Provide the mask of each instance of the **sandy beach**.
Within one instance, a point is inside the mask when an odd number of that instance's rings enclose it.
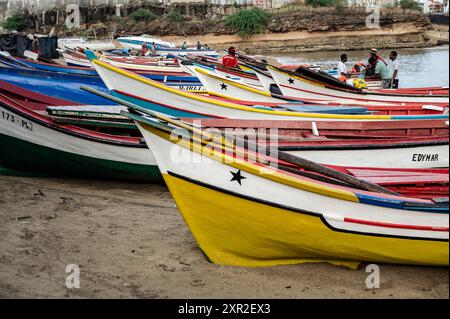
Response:
[[[367,275],[364,264],[357,271],[325,264],[307,264],[261,268],[230,267],[211,264],[200,251],[177,209],[171,195],[164,186],[106,181],[13,177],[0,176],[0,298],[7,298],[449,298],[448,268],[390,265],[380,265],[380,289],[367,289],[365,283]],[[80,266],[80,289],[68,289],[65,284],[67,275],[65,271],[68,264],[75,264]]]

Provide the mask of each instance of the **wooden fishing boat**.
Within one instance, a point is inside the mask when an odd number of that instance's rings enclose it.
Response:
[[[164,47],[175,48],[175,44],[170,42],[164,41],[155,37],[144,34],[140,36],[131,36],[121,37],[117,38],[117,40],[123,47],[133,49],[139,49],[141,48],[144,43],[148,46],[152,45],[154,43],[159,46]]]
[[[104,61],[118,67],[134,71],[138,71],[161,72],[168,72],[186,76],[187,74],[181,69],[179,65],[160,65],[153,63],[149,64],[149,63],[144,64],[140,63],[136,63],[136,62],[129,59],[124,60],[112,58],[108,56],[100,55],[100,60]]]
[[[53,98],[12,86],[0,81],[0,141],[2,148],[0,155],[0,165],[14,169],[30,171],[36,171],[65,176],[107,178],[161,182],[161,177],[155,161],[141,137],[132,137],[113,135],[86,129],[76,126],[57,123],[45,115],[47,105],[68,105],[77,104],[70,101]],[[23,96],[27,97],[19,101],[13,98]],[[8,95],[4,94],[4,90],[8,90]]]
[[[258,78],[253,70],[245,71],[237,67],[235,68],[231,68],[225,67],[217,60],[210,59],[206,57],[189,57],[188,61],[189,61],[195,65],[205,68],[213,69],[220,75],[226,77],[236,78],[240,78],[245,84],[257,87],[261,87],[262,85]]]
[[[0,53],[0,61],[8,67],[24,69],[34,69],[44,71],[63,73],[79,75],[99,76],[89,61],[89,67],[77,67],[52,63],[48,63],[40,61],[35,61],[16,57],[6,56]],[[136,70],[136,73],[152,79],[158,81],[170,83],[175,82],[190,82],[199,83],[199,80],[187,73],[160,71],[144,71]]]
[[[321,179],[319,175],[327,174],[344,179],[342,175],[309,161],[295,161],[289,156],[278,154],[277,160],[264,152],[263,161],[251,161],[248,156],[254,151],[238,147],[209,133],[170,119],[155,115],[160,121],[129,113],[125,114],[137,121],[140,129],[154,155],[166,182],[187,225],[193,234],[200,248],[212,263],[251,267],[326,261],[334,264],[356,267],[360,261],[390,263],[432,265],[448,265],[449,248],[448,243],[449,227],[448,198],[414,198],[394,193],[382,187],[353,178],[347,179],[348,184],[337,183],[330,179]],[[173,154],[183,154],[183,161],[176,160]],[[311,174],[298,173],[303,169],[308,170]],[[173,139],[174,128],[178,137]],[[284,169],[289,163],[292,169]]]
[[[67,66],[76,67],[91,68],[92,66],[90,62],[85,56],[83,53],[72,50],[65,49],[65,50],[61,52],[61,54]]]
[[[190,68],[192,72],[201,82],[209,94],[235,100],[236,104],[242,101],[250,101],[254,104],[261,103],[265,106],[280,106],[287,103],[303,102],[306,105],[325,105],[342,106],[342,101],[302,100],[298,98],[288,97],[272,93],[223,77],[201,68],[185,66]],[[402,115],[441,114],[448,112],[448,107],[439,106],[424,104],[416,104],[388,103],[382,104],[379,102],[358,102],[354,100],[345,101],[347,106],[364,106],[368,111],[372,111],[376,114]]]
[[[99,60],[92,54],[90,57],[97,71],[112,94],[126,101],[173,116],[184,117],[206,117],[248,119],[308,120],[334,120],[350,121],[357,120],[377,121],[394,120],[431,119],[448,118],[448,114],[440,115],[414,115],[408,116],[398,115],[358,115],[324,114],[291,110],[287,110],[285,106],[281,108],[276,108],[257,106],[244,106],[236,103],[220,101],[212,98],[178,90],[145,78],[131,72],[121,69]],[[295,109],[302,111],[301,107]]]
[[[276,82],[283,95],[309,99],[335,100],[344,99],[351,99],[359,101],[368,101],[408,103],[429,103],[435,105],[448,106],[449,102],[448,89],[446,94],[442,94],[441,90],[432,90],[430,95],[422,91],[418,92],[413,91],[406,93],[399,91],[392,90],[388,93],[384,91],[364,91],[337,80],[331,76],[309,70],[305,68],[301,68],[294,72],[277,68],[272,66],[268,66],[269,71]]]
[[[156,46],[156,54],[160,55],[161,56],[188,56],[186,55],[195,56],[200,56],[217,57],[218,55],[217,51],[210,49],[205,49],[189,48],[185,49],[177,48],[172,48],[160,46]]]
[[[435,121],[352,122],[315,122],[293,121],[281,123],[277,121],[261,121],[218,119],[184,119],[185,122],[194,123],[204,129],[218,130],[231,136],[236,136],[275,147],[279,150],[322,164],[335,165],[346,167],[399,168],[445,168],[449,166],[448,134],[448,124],[445,120]]]
[[[107,88],[99,76],[90,76],[75,74],[70,74],[29,69],[7,68],[0,68],[0,74],[3,80],[15,85],[47,95],[54,97],[66,99],[78,102],[83,104],[98,105],[113,105],[110,101],[80,90],[81,85],[87,85],[101,91],[108,92]],[[165,82],[169,85],[182,90],[188,90],[196,92],[205,91],[200,82],[181,82]]]
[[[271,121],[264,120],[260,121],[219,119],[203,119],[187,118],[183,120],[189,122],[194,121],[198,125],[216,130],[221,130],[231,134],[240,134],[265,144],[271,144],[279,150],[284,150],[291,154],[300,156],[310,159],[316,159],[325,164],[358,167],[409,168],[436,168],[448,166],[448,122],[443,120],[405,121],[379,122],[343,122]],[[120,114],[123,108],[87,106],[71,106],[69,107],[48,107],[47,111],[58,123],[118,128],[131,131],[134,127],[129,123],[124,123],[124,119]],[[114,102],[127,106],[128,102],[91,89],[85,88],[91,92],[109,98]]]

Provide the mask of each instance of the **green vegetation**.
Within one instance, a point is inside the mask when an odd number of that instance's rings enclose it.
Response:
[[[407,9],[414,10],[422,12],[422,7],[414,0],[400,0],[399,4],[402,9]]]
[[[184,18],[182,14],[181,14],[177,11],[171,10],[167,15],[168,20],[175,23],[180,23],[184,22]]]
[[[344,7],[344,0],[306,0],[306,4],[311,6],[314,7],[332,7],[332,6],[341,8]]]
[[[25,24],[22,17],[19,15],[15,15],[10,17],[9,17],[3,22],[2,27],[7,30],[11,30],[21,31],[25,28]]]
[[[306,4],[311,6],[315,8],[320,7],[334,7],[336,11],[337,14],[342,15],[346,6],[346,1],[344,0],[306,0]]]
[[[148,21],[153,20],[157,18],[157,15],[152,12],[152,11],[145,9],[139,9],[130,14],[130,16],[135,22],[144,21]]]
[[[249,9],[241,10],[233,14],[226,17],[226,23],[236,30],[238,35],[243,38],[250,36],[254,34],[263,33],[265,30],[269,21],[269,14],[265,11],[259,8],[253,8]]]

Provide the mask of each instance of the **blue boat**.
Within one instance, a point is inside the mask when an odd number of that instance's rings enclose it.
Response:
[[[94,95],[79,89],[81,85],[86,85],[97,89],[102,92],[108,92],[106,86],[98,75],[95,76],[45,71],[43,70],[30,69],[15,67],[0,67],[0,75],[1,79],[12,84],[53,97],[70,100],[83,104],[100,105],[115,105],[111,101]],[[201,90],[203,87],[200,82],[166,82],[167,85],[173,86],[179,88],[188,88],[192,90]]]
[[[0,67],[0,78],[4,81],[23,88],[53,97],[68,100],[84,104],[99,105],[115,105],[115,103],[103,98],[79,89],[81,85],[88,85],[102,92],[109,92],[99,76],[86,76],[36,70],[30,70],[4,67]]]
[[[85,75],[94,76],[98,76],[98,75],[94,68],[73,67],[69,66],[39,62],[25,59],[21,59],[13,57],[5,57],[0,54],[0,63],[10,67],[19,67],[23,69],[27,68],[45,71],[56,72],[68,74]],[[158,74],[140,73],[139,74],[145,77],[156,81],[165,82],[182,82],[184,83],[191,82],[191,85],[200,84],[199,80],[194,76],[183,76]]]

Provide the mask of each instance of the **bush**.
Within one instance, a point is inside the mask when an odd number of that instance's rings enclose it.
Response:
[[[130,14],[130,16],[135,22],[144,21],[148,21],[156,19],[157,17],[154,13],[149,10],[145,9],[139,9]]]
[[[3,22],[2,27],[7,30],[11,30],[22,31],[25,27],[25,25],[22,17],[18,15],[13,15],[15,16],[9,17]]]
[[[182,23],[184,21],[184,17],[177,11],[172,10],[167,14],[167,18],[172,22]]]
[[[345,3],[345,0],[306,0],[306,4],[315,7],[330,7],[334,6],[338,8],[343,8]]]
[[[241,10],[238,12],[233,14],[226,17],[226,23],[236,30],[238,35],[243,38],[247,37],[254,34],[263,33],[269,21],[269,14],[265,11],[259,8],[253,8],[249,9]]]
[[[400,0],[400,7],[403,9],[407,9],[414,10],[422,12],[423,11],[421,6],[414,0]]]

